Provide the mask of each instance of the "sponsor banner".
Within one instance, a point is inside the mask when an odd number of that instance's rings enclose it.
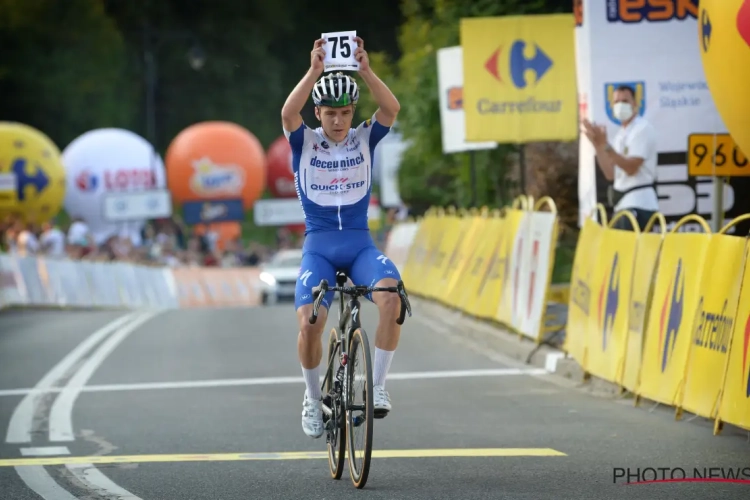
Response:
[[[632,392],[636,392],[641,367],[644,333],[646,325],[646,319],[652,309],[650,300],[654,276],[663,238],[663,234],[651,233],[642,233],[638,238],[636,249],[636,255],[633,273],[631,293],[629,302],[628,325],[624,364],[621,378],[618,380],[622,386]]]
[[[646,398],[672,406],[677,402],[684,382],[685,371],[696,320],[695,312],[699,303],[703,266],[712,236],[708,234],[670,232],[664,238],[653,294],[652,310],[648,318],[638,394]]]
[[[587,216],[579,234],[576,248],[571,276],[571,288],[569,301],[565,340],[563,350],[577,361],[583,369],[587,370],[586,354],[587,342],[586,333],[589,329],[589,322],[596,324],[594,309],[594,300],[593,291],[595,286],[594,273],[599,256],[599,250],[605,229],[602,225],[592,218]]]
[[[538,141],[568,141],[578,138],[574,34],[572,29],[574,18],[569,14],[551,14],[501,17],[465,18],[460,20],[460,36],[463,53],[463,76],[464,80],[463,105],[465,112],[467,141],[494,141],[504,143],[522,143]]]
[[[750,430],[750,260],[746,255],[740,295],[732,329],[732,338],[729,350],[718,417],[719,420]],[[746,252],[750,252],[750,244],[746,248]]]
[[[385,254],[396,266],[400,271],[407,262],[409,252],[412,247],[420,228],[420,223],[414,222],[406,222],[395,225],[388,235],[385,247]]]
[[[446,154],[475,150],[492,149],[497,146],[497,142],[467,142],[465,136],[465,114],[463,106],[463,52],[461,46],[438,49],[437,53],[438,83],[443,151]]]
[[[695,314],[694,327],[689,339],[691,344],[683,398],[680,406],[685,410],[709,418],[715,418],[718,411],[718,403],[721,392],[727,358],[730,346],[743,276],[746,244],[746,238],[717,234],[712,236],[702,266],[702,278],[699,290],[699,297]]]
[[[597,257],[593,266],[593,299],[591,313],[588,325],[594,327],[587,330],[586,342],[587,348],[587,372],[611,382],[618,381],[623,365],[627,341],[630,310],[629,304],[636,253],[637,242],[639,234],[635,232],[611,229],[612,221],[603,232],[597,251]]]
[[[634,2],[630,0],[582,0],[581,26],[576,28],[577,66],[580,104],[584,115],[597,124],[606,126],[608,137],[613,138],[620,124],[612,112],[612,95],[617,86],[627,84],[635,90],[639,114],[651,122],[657,132],[657,190],[660,208],[670,229],[687,214],[698,214],[709,221],[713,210],[714,185],[709,177],[690,176],[688,168],[689,137],[693,134],[726,134],[726,128],[718,113],[707,84],[701,63],[697,0]],[[580,218],[587,217],[597,202],[606,203],[606,181],[595,163],[594,152],[585,136],[580,136],[579,192]],[[750,189],[750,178],[733,178],[724,188],[725,221],[743,213],[750,212],[750,198],[738,195]],[[690,222],[681,226],[681,231],[701,232],[699,223]],[[748,232],[745,224],[736,228],[739,233]]]
[[[514,319],[518,314],[516,307],[520,307],[519,302],[523,297],[518,292],[520,287],[522,256],[524,244],[524,236],[528,231],[530,220],[527,216],[527,212],[517,209],[511,209],[506,212],[506,223],[505,228],[509,237],[505,240],[505,259],[506,273],[502,283],[502,289],[499,302],[496,306],[495,319],[500,322],[510,326],[514,325]]]
[[[183,216],[185,223],[190,225],[201,224],[207,224],[220,222],[243,221],[245,217],[242,199],[231,199],[227,200],[212,200],[183,202]]]

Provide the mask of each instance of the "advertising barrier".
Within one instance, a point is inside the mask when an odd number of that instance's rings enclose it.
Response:
[[[78,261],[40,257],[26,257],[13,254],[0,254],[0,308],[15,306],[134,308],[172,309],[202,307],[255,306],[261,304],[258,286],[258,270],[254,268],[178,268],[156,267],[119,262]]]
[[[659,254],[667,226],[666,220],[662,214],[657,213],[652,218],[637,239],[636,252],[629,303],[628,326],[623,370],[619,382],[624,389],[635,392],[638,384],[642,361],[643,343],[646,320],[650,311],[652,285]],[[653,227],[659,222],[659,232],[652,232]]]
[[[419,223],[419,228],[409,229],[414,235],[411,248],[408,253],[399,247],[402,237],[397,234],[390,239],[385,254],[408,254],[406,261],[400,269],[409,293],[437,301],[448,307],[482,318],[498,322],[515,332],[538,343],[542,341],[543,327],[557,239],[557,217],[555,203],[549,198],[542,198],[535,205],[530,198],[522,197],[516,200],[511,208],[501,211],[440,209],[430,210]]]
[[[712,237],[708,224],[699,216],[686,216],[664,237],[653,292],[654,308],[648,318],[639,387],[637,395],[665,404],[676,405],[683,391],[689,352],[696,321],[695,311],[699,303],[701,283],[707,251]],[[703,226],[705,233],[678,233],[679,227],[690,220],[698,221]]]

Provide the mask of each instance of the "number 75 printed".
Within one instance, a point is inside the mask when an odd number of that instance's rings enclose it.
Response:
[[[352,70],[356,71],[360,69],[359,62],[355,59],[354,54],[356,31],[346,31],[348,32],[322,33],[322,38],[326,40],[325,50],[326,54],[324,60],[324,71],[341,70]]]

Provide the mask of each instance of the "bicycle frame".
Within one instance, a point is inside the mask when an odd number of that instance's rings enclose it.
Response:
[[[329,289],[327,280],[321,280],[320,285],[312,292],[315,299],[313,306],[313,312],[308,321],[313,325],[317,320],[317,312],[327,291],[339,291],[339,321],[337,333],[338,337],[337,343],[341,345],[341,353],[339,357],[339,367],[335,375],[336,380],[341,384],[332,383],[333,389],[331,396],[341,398],[341,415],[336,416],[343,419],[347,411],[361,409],[350,406],[349,401],[341,395],[348,394],[347,385],[349,378],[348,348],[353,334],[361,326],[359,297],[374,292],[389,292],[398,293],[401,301],[401,310],[397,322],[400,326],[404,322],[406,312],[411,318],[411,309],[405,289],[401,280],[396,287],[372,287],[357,285],[350,287],[345,287],[347,276],[342,273],[337,273],[336,278],[337,286]],[[331,356],[321,388],[325,387],[334,362],[335,358]],[[323,402],[322,411],[330,418],[334,411]],[[344,294],[351,296],[347,304]],[[325,393],[324,398],[329,395]]]

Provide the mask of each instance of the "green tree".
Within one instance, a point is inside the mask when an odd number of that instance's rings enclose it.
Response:
[[[115,24],[106,14],[101,0],[69,0],[62,2],[55,0],[0,0],[0,91],[5,98],[0,106],[3,118],[22,122],[35,127],[51,137],[61,149],[77,136],[91,129],[102,127],[130,127],[133,122],[135,93],[124,77],[126,68],[124,42]]]
[[[399,128],[410,145],[404,154],[399,172],[399,188],[402,196],[417,214],[434,205],[468,206],[471,198],[469,153],[446,155],[442,153],[440,117],[437,75],[437,50],[443,47],[460,45],[459,24],[461,18],[470,17],[569,11],[572,7],[571,2],[535,0],[480,0],[469,2],[458,0],[402,0],[401,7],[405,21],[399,31],[398,39],[401,56],[396,62],[383,53],[371,53],[372,66],[395,93],[402,105],[399,121]],[[477,205],[501,206],[510,202],[516,193],[516,184],[506,179],[509,167],[518,147],[511,145],[500,145],[497,149],[474,152],[477,172]],[[373,113],[376,106],[368,94],[364,94],[361,107],[364,114]]]

